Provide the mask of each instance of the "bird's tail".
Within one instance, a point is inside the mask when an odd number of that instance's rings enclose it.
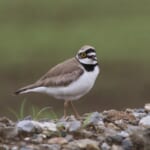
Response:
[[[26,86],[22,88],[21,88],[14,92],[15,95],[17,95],[25,93],[32,92],[30,91],[38,86],[36,84],[32,84],[27,86]]]

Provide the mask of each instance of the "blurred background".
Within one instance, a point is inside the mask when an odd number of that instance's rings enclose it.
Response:
[[[91,92],[80,100],[75,102],[76,105],[80,113],[95,111],[101,111],[107,109],[124,109],[128,107],[132,108],[141,107],[146,103],[150,102],[150,17],[150,1],[146,0],[112,0],[99,1],[95,0],[90,1],[82,0],[72,0],[54,1],[46,0],[42,1],[38,0],[1,0],[0,3],[0,92],[0,116],[7,116],[12,117],[12,115],[8,108],[19,111],[22,102],[25,98],[28,106],[26,109],[33,105],[41,108],[47,106],[51,106],[55,112],[62,113],[63,109],[63,101],[54,99],[46,95],[32,94],[17,96],[13,96],[13,92],[17,89],[23,86],[31,83],[37,80],[42,75],[48,71],[50,67],[70,57],[74,56],[80,47],[86,44],[93,45],[96,49],[101,69],[101,73],[97,81],[95,86]]]

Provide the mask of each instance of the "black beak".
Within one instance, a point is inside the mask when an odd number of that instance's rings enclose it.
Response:
[[[93,59],[91,60],[97,61],[97,57],[95,56],[90,57]]]

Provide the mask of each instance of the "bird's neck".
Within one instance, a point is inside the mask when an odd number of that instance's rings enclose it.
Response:
[[[98,63],[94,64],[87,64],[81,63],[81,64],[84,68],[85,70],[89,72],[94,71],[95,67],[99,64]]]

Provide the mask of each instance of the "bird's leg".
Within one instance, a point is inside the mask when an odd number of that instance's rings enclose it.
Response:
[[[73,104],[71,100],[70,103],[74,112],[76,118],[79,119],[81,118],[77,110]]]
[[[67,116],[67,109],[69,105],[69,102],[71,101],[65,100],[64,105],[64,118],[68,117]]]

